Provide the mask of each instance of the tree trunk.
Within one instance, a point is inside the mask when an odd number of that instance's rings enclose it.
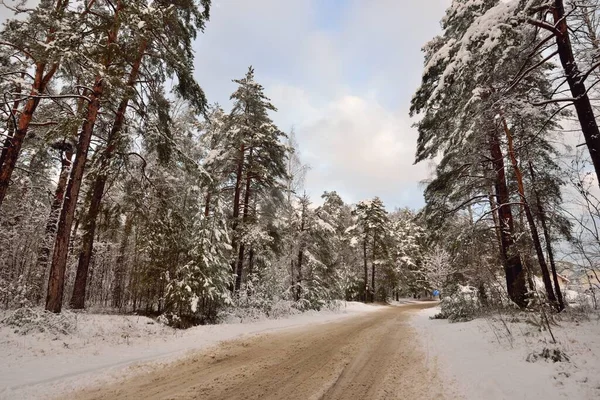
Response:
[[[251,147],[249,154],[249,159],[248,157],[249,164],[248,169],[246,173],[246,180],[244,196],[243,216],[242,221],[244,227],[245,227],[248,219],[249,213],[249,209],[251,190],[251,174],[253,158],[253,151]],[[243,265],[245,246],[243,242],[240,245],[240,249],[238,257],[238,262],[236,272],[236,279],[235,292],[239,291],[241,285],[243,270]]]
[[[303,275],[302,271],[303,259],[304,252],[302,246],[300,246],[300,248],[298,252],[298,269],[297,290],[297,299],[300,299],[302,295],[302,289]]]
[[[43,290],[43,281],[53,247],[55,233],[57,229],[57,225],[70,171],[73,153],[73,150],[70,145],[61,155],[61,170],[59,176],[45,230],[45,234],[36,264],[37,266],[36,286],[34,302],[36,305],[41,301]]]
[[[71,230],[80,189],[82,182],[88,152],[91,141],[95,123],[101,106],[100,102],[104,89],[104,77],[97,74],[89,99],[86,119],[83,124],[77,145],[75,158],[66,191],[66,195],[61,212],[55,243],[52,264],[50,273],[46,303],[46,310],[57,313],[61,312],[64,287],[64,280]],[[108,33],[105,47],[110,48],[117,40],[120,25],[119,16],[124,4],[118,0],[114,13],[112,26]],[[106,71],[111,64],[112,60],[111,54],[107,54],[102,62]]]
[[[295,273],[294,260],[292,255],[292,259],[290,261],[290,267],[291,273],[290,271],[292,292],[295,301],[298,301],[296,286],[295,277]]]
[[[600,184],[600,131],[597,124],[593,109],[588,96],[584,78],[579,70],[574,56],[569,34],[569,28],[567,22],[563,0],[555,0],[553,9],[552,7],[554,22],[556,29],[555,35],[559,57],[572,95],[574,105],[577,115],[596,174],[598,184]]]
[[[496,236],[498,247],[499,252],[501,259],[503,256],[503,249],[501,233],[501,225],[499,219],[497,205],[496,201],[494,199],[494,195],[489,193],[488,200],[490,205],[492,216],[494,223],[494,229]],[[493,187],[490,193],[494,191]]]
[[[212,195],[212,190],[213,189],[209,188],[206,195],[206,200],[204,214],[205,218],[208,218],[210,214],[210,206]]]
[[[83,175],[94,126],[100,107],[100,101],[103,91],[103,77],[97,77],[93,89],[88,107],[86,120],[83,125],[76,148],[75,160],[73,164],[59,221],[51,266],[46,303],[46,310],[57,313],[61,312],[64,287],[64,280],[71,228]]]
[[[297,289],[298,293],[297,296],[300,300],[302,293],[302,287],[303,275],[302,271],[304,252],[304,245],[305,247],[304,239],[304,235],[306,216],[307,208],[306,201],[305,203],[306,198],[302,198],[301,223],[299,235],[300,240],[299,247],[297,262],[298,266],[298,282]]]
[[[241,183],[242,181],[243,167],[245,155],[245,146],[242,142],[240,150],[236,174],[236,182],[234,192],[233,210],[232,217],[233,221],[232,228],[232,250],[235,254],[238,240],[237,235],[238,235],[237,228],[239,224],[239,214],[241,191],[242,187]],[[232,272],[235,276],[234,284],[231,285],[232,292],[235,292],[238,279],[237,275],[236,260],[239,260],[239,254],[237,259],[232,260],[231,264]]]
[[[119,250],[119,254],[116,260],[113,296],[113,307],[120,309],[122,305],[123,286],[125,274],[125,263],[126,253],[133,225],[133,218],[129,215],[127,215],[124,227],[124,231]]]
[[[85,217],[85,224],[84,233],[82,239],[82,247],[79,255],[77,268],[73,291],[70,303],[71,308],[76,309],[83,309],[85,304],[87,282],[89,266],[93,251],[93,245],[96,228],[96,220],[100,210],[102,194],[103,193],[106,181],[104,179],[100,181],[96,180],[92,186],[92,192],[90,198],[90,206],[88,213]]]
[[[253,273],[254,261],[254,257],[255,251],[254,253],[254,248],[250,248],[249,254],[248,269],[248,275],[250,275]]]
[[[371,287],[371,302],[375,302],[375,258],[376,238],[376,234],[374,231],[373,240],[372,261],[372,266]]]
[[[130,98],[130,94],[126,94],[119,104],[111,130],[108,135],[106,147],[100,156],[99,165],[99,172],[94,181],[91,188],[90,204],[86,218],[86,227],[82,242],[82,246],[79,257],[74,287],[71,302],[71,307],[75,309],[83,309],[85,305],[85,294],[87,282],[89,266],[92,254],[96,227],[96,223],[100,210],[106,184],[108,177],[107,173],[112,159],[119,142],[120,136],[125,120],[125,116]],[[138,77],[147,42],[143,41],[140,46],[138,56],[133,65],[128,79],[127,88],[131,91]]]
[[[365,303],[368,302],[368,294],[369,290],[368,279],[368,270],[367,249],[367,237],[365,234],[365,237],[363,241],[363,250],[364,272],[364,296],[363,294],[364,299],[363,299]]]
[[[510,158],[517,182],[518,190],[522,202],[529,228],[541,271],[544,284],[548,299],[551,303],[556,306],[557,302],[552,285],[550,276],[541,244],[538,231],[525,194],[521,169],[519,167],[514,150],[512,134],[507,124],[506,119],[502,117],[502,124],[507,138],[509,158]]]
[[[529,160],[529,168],[533,186],[533,192],[536,199],[539,220],[542,226],[545,241],[546,245],[546,249],[551,267],[555,290],[558,302],[558,311],[562,311],[565,307],[561,289],[559,284],[551,241],[550,233],[547,225],[547,221],[544,208],[540,197],[535,185],[535,175],[532,162]]]
[[[240,290],[242,282],[243,266],[244,257],[245,251],[245,245],[242,241],[239,246],[239,247],[236,270],[235,285],[234,291],[237,293]]]
[[[501,227],[500,232],[503,262],[505,271],[508,295],[519,307],[525,308],[527,304],[526,295],[527,291],[525,283],[525,275],[520,257],[516,250],[513,239],[514,225],[505,173],[504,160],[496,130],[492,130],[490,137],[490,152],[495,173],[495,188],[498,206],[498,217]]]

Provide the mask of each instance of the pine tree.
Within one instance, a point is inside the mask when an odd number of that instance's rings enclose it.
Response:
[[[258,202],[261,196],[273,195],[272,189],[282,192],[283,188],[282,182],[285,177],[286,146],[280,141],[285,135],[274,125],[267,112],[277,110],[263,92],[263,87],[254,81],[254,70],[250,67],[245,77],[234,81],[240,87],[230,96],[234,101],[233,109],[230,114],[228,123],[229,129],[227,147],[232,146],[238,150],[234,160],[236,166],[233,181],[235,182],[232,218],[232,226],[233,236],[232,247],[238,254],[237,259],[232,262],[232,268],[236,278],[234,288],[235,292],[239,291],[242,281],[246,244],[243,237],[243,232],[248,230],[251,219],[255,219],[250,210],[251,200]]]
[[[556,108],[545,108],[533,111],[527,99],[533,94],[542,97],[550,95],[549,85],[542,71],[530,75],[516,87],[512,82],[527,54],[526,42],[535,34],[532,28],[519,23],[517,2],[505,3],[496,1],[478,2],[466,0],[457,0],[452,3],[443,22],[444,36],[435,39],[426,46],[426,65],[422,84],[413,100],[411,114],[424,112],[423,119],[418,124],[420,134],[416,161],[433,157],[439,153],[444,156],[437,169],[437,179],[429,185],[426,196],[447,208],[449,198],[459,204],[452,211],[483,201],[491,194],[489,189],[493,184],[496,207],[490,211],[497,214],[496,220],[503,225],[498,230],[508,291],[513,301],[522,307],[526,305],[525,271],[515,245],[515,228],[509,178],[504,161],[502,134],[508,132],[507,120],[517,120],[536,115],[538,119],[551,118],[556,112]],[[549,284],[549,276],[534,221],[528,217],[529,227],[545,282]],[[514,153],[509,143],[507,152],[514,171],[516,181],[520,180],[520,171],[516,167]],[[521,178],[518,201],[529,212],[525,191]],[[546,289],[551,300],[554,296],[552,286],[547,284]],[[465,154],[464,149],[469,149],[471,154]]]
[[[354,212],[357,217],[357,227],[362,244],[363,252],[364,284],[363,293],[364,301],[375,301],[375,292],[376,294],[375,281],[376,265],[380,263],[380,258],[383,258],[386,251],[384,240],[387,234],[387,228],[388,216],[382,201],[376,196],[373,200],[362,201],[357,204]],[[369,286],[369,271],[368,262],[371,261],[371,283]]]

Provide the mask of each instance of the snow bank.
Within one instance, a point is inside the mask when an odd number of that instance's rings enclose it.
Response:
[[[549,334],[530,324],[487,319],[479,319],[469,322],[452,324],[445,320],[434,320],[428,319],[440,311],[437,307],[421,311],[412,318],[412,325],[419,333],[419,337],[428,354],[427,363],[432,366],[438,365],[444,378],[455,381],[466,399],[484,399],[488,400],[505,399],[600,399],[600,325],[598,321],[563,322],[552,328],[558,343],[554,345]],[[570,362],[555,362],[539,359],[535,362],[526,361],[530,354],[540,354],[544,348],[552,349],[557,348],[569,356]]]
[[[75,326],[71,333],[43,332],[30,332],[24,336],[15,326],[0,325],[0,399],[24,399],[53,397],[86,386],[95,385],[144,371],[149,368],[156,367],[156,363],[170,362],[191,352],[215,345],[222,341],[235,339],[244,336],[335,321],[362,313],[380,310],[385,307],[352,302],[347,302],[337,311],[308,312],[285,319],[269,320],[242,324],[237,323],[201,326],[182,331],[173,329],[157,323],[151,319],[140,316],[85,314],[74,314]]]

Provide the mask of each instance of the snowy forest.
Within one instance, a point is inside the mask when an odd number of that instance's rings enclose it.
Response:
[[[305,170],[292,131],[285,132],[270,119],[277,109],[255,78],[252,67],[240,73],[230,110],[209,102],[193,76],[192,40],[202,32],[209,17],[210,1],[99,1],[42,1],[36,9],[17,8],[1,32],[3,140],[0,186],[1,221],[0,301],[4,309],[38,305],[58,314],[64,307],[115,310],[165,316],[173,325],[215,322],[221,310],[236,308],[256,309],[268,313],[282,300],[300,310],[317,309],[333,299],[378,301],[428,287],[419,268],[424,235],[412,211],[404,210],[389,212],[377,197],[350,206],[333,190],[322,194],[322,205],[316,207],[302,190]]]
[[[560,277],[597,273],[600,254],[600,133],[597,121],[600,74],[600,3],[596,0],[454,0],[441,22],[442,32],[424,45],[423,79],[412,99],[410,111],[419,134],[415,162],[434,165],[431,178],[424,182],[424,208],[414,211],[397,204],[384,204],[377,195],[354,204],[346,203],[333,187],[312,199],[304,189],[305,165],[293,129],[272,122],[277,109],[251,67],[230,78],[237,84],[228,108],[210,101],[195,78],[193,42],[209,28],[211,1],[41,0],[37,6],[16,3],[0,32],[1,141],[0,176],[0,303],[2,308],[41,307],[56,314],[67,308],[160,316],[177,327],[218,322],[222,313],[252,312],[275,314],[279,306],[315,311],[335,300],[380,302],[441,292],[442,298],[471,290],[481,308],[506,304],[523,309],[541,306],[558,313],[574,301],[596,307],[598,276],[577,288],[564,289]]]

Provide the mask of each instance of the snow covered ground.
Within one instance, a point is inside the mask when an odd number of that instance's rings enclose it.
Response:
[[[349,302],[338,311],[307,312],[287,318],[246,323],[235,323],[201,326],[185,330],[175,330],[157,323],[149,318],[137,316],[86,314],[77,314],[76,325],[71,333],[31,332],[24,335],[9,326],[0,326],[0,399],[17,399],[48,398],[87,386],[96,385],[153,368],[159,363],[170,362],[191,352],[225,341],[251,335],[295,327],[330,322],[362,313],[380,310],[381,306]]]
[[[551,400],[556,399],[600,399],[600,323],[597,316],[587,320],[561,322],[551,328],[558,344],[553,343],[550,334],[529,323],[486,318],[463,323],[450,324],[447,320],[432,320],[428,318],[439,312],[439,307],[422,310],[411,320],[427,352],[427,363],[433,368],[438,367],[444,379],[455,383],[466,399],[484,399],[488,400],[505,399]],[[531,354],[540,354],[546,348],[551,350],[560,349],[570,358],[569,362],[554,362],[541,357],[533,362]]]

